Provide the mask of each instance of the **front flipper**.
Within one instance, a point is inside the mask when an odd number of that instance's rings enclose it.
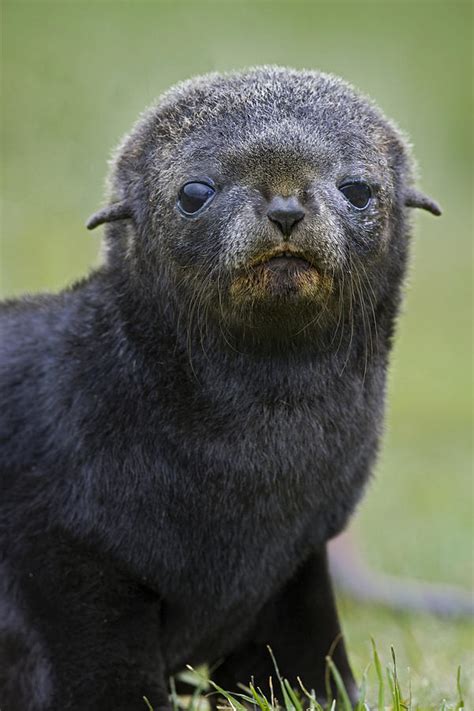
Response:
[[[275,669],[267,647],[271,647],[281,673],[296,689],[299,677],[307,689],[315,689],[318,700],[326,701],[326,658],[329,652],[343,680],[350,698],[354,703],[357,699],[357,689],[346,654],[328,571],[326,546],[311,555],[282,590],[269,601],[259,613],[256,624],[243,644],[229,655],[213,674],[213,680],[224,689],[238,691],[238,683],[247,684],[253,678],[256,686],[269,693],[268,679],[272,677],[275,691],[278,695],[275,679]]]

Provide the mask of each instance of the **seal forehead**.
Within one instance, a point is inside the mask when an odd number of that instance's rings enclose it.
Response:
[[[403,139],[394,126],[371,101],[337,77],[315,71],[303,71],[272,67],[259,67],[247,71],[225,74],[209,74],[180,83],[165,93],[157,103],[146,111],[116,151],[109,179],[109,191],[115,200],[129,199],[132,191],[135,199],[140,199],[139,191],[154,192],[159,175],[171,184],[188,178],[190,173],[198,175],[201,164],[203,176],[215,164],[217,173],[231,160],[240,160],[244,168],[257,166],[257,173],[266,176],[280,172],[283,160],[286,164],[284,172],[291,175],[291,182],[280,187],[285,192],[291,191],[294,185],[304,182],[304,166],[310,164],[317,174],[320,167],[331,164],[326,174],[338,171],[351,173],[351,166],[360,166],[367,177],[373,173],[377,181],[390,163],[393,145],[400,154],[405,152]],[[295,172],[298,166],[303,171],[297,176]]]
[[[243,130],[250,133],[255,126],[260,132],[263,126],[270,126],[280,122],[296,120],[300,124],[317,132],[318,127],[326,133],[341,129],[368,135],[386,128],[388,123],[379,110],[340,79],[330,75],[312,71],[289,70],[272,67],[264,67],[244,72],[220,75],[211,74],[179,84],[164,95],[155,108],[155,115],[160,124],[160,134],[172,142],[182,141],[186,134],[213,129],[222,137],[231,136],[234,141]]]
[[[210,175],[216,179],[232,176],[234,182],[242,180],[249,185],[267,188],[285,195],[302,189],[317,177],[344,174],[359,174],[376,182],[382,180],[388,166],[388,158],[383,149],[384,144],[383,135],[375,133],[370,136],[363,132],[340,128],[335,132],[317,124],[303,123],[296,116],[280,118],[265,124],[246,122],[237,127],[225,139],[222,129],[216,133],[207,126],[195,130],[176,145],[166,164],[177,182],[186,180],[190,176]],[[159,162],[162,171],[164,163],[162,155]],[[172,175],[166,175],[169,181],[173,181]]]

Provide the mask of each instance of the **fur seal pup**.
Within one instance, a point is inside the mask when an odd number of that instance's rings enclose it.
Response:
[[[417,206],[439,215],[438,206],[413,188],[411,163],[404,138],[376,107],[339,78],[317,72],[265,67],[227,75],[212,74],[177,85],[141,117],[115,153],[107,205],[89,220],[89,228],[105,223],[105,262],[97,271],[62,293],[7,301],[1,308],[1,609],[0,694],[2,711],[144,709],[144,695],[156,709],[169,709],[167,678],[188,664],[218,663],[214,679],[229,690],[252,677],[264,688],[273,669],[266,646],[271,645],[283,675],[295,683],[297,675],[323,699],[326,654],[330,651],[351,694],[355,696],[354,682],[342,640],[326,563],[326,542],[342,530],[361,496],[375,458],[382,427],[386,373],[409,248],[409,210]]]

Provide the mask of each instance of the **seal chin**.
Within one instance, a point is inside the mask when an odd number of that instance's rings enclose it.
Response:
[[[242,305],[247,301],[251,304],[266,303],[273,308],[278,304],[289,303],[298,303],[303,300],[314,303],[325,299],[332,288],[332,281],[321,273],[316,266],[304,258],[292,256],[279,255],[258,263],[239,274],[231,281],[230,294],[232,301]]]
[[[320,273],[314,265],[304,258],[288,253],[272,257],[253,268],[255,284],[269,296],[290,297],[297,298],[307,293],[308,287],[316,288],[320,281]]]

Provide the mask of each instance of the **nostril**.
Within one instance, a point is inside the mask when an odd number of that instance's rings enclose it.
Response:
[[[281,231],[285,236],[289,236],[296,224],[304,218],[305,212],[297,199],[293,197],[289,198],[277,197],[271,201],[267,214],[268,218],[278,226]]]
[[[270,220],[278,225],[285,235],[290,234],[295,225],[302,220],[305,214],[303,210],[299,210],[297,211],[286,212],[280,211],[269,211],[267,214]]]

